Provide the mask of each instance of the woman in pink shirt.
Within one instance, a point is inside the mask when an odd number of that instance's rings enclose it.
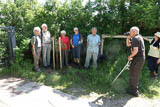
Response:
[[[68,66],[68,56],[70,45],[69,38],[70,37],[66,36],[66,31],[62,30],[61,33],[60,40],[61,38],[61,43],[62,57],[62,63],[63,67],[64,65]]]

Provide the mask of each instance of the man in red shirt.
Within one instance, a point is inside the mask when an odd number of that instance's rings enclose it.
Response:
[[[70,37],[66,36],[66,31],[62,30],[61,33],[60,40],[61,38],[61,43],[62,57],[62,63],[63,67],[64,65],[68,66],[68,54],[70,46],[69,38]]]

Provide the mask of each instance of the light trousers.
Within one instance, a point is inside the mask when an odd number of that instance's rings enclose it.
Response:
[[[88,68],[89,67],[91,58],[93,57],[93,68],[97,69],[95,68],[97,68],[97,64],[98,52],[94,52],[89,50],[87,50],[86,60],[85,63],[85,67]]]
[[[51,44],[43,44],[43,65],[45,66],[49,66],[50,64],[50,58],[51,48]]]

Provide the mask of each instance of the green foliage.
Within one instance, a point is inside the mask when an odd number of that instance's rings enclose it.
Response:
[[[107,1],[101,0],[97,0],[92,2],[88,2],[84,7],[82,0],[72,0],[70,3],[66,0],[63,4],[53,0],[48,1],[43,6],[34,1],[30,1],[26,0],[22,1],[18,0],[14,3],[9,2],[5,3],[1,3],[0,16],[1,14],[2,18],[0,18],[0,23],[4,24],[4,26],[12,26],[16,27],[18,42],[25,38],[30,38],[33,34],[33,28],[36,26],[40,26],[44,23],[46,23],[52,35],[58,36],[61,30],[63,29],[67,31],[67,35],[71,36],[73,32],[73,28],[76,26],[79,27],[81,33],[86,37],[90,32],[91,27],[96,26],[99,34],[121,34],[124,32],[128,31],[131,26],[136,26],[140,27],[142,35],[152,35],[155,31],[159,30],[160,20],[159,16],[160,14],[159,10],[160,8],[159,1],[151,0],[141,0],[140,3],[131,3],[127,0],[111,0]]]

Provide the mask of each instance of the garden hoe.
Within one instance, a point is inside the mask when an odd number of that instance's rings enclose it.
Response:
[[[129,69],[131,62],[131,60],[127,62],[127,63],[121,71],[117,76],[112,82],[113,85],[114,83],[123,72],[124,71],[128,69]]]

